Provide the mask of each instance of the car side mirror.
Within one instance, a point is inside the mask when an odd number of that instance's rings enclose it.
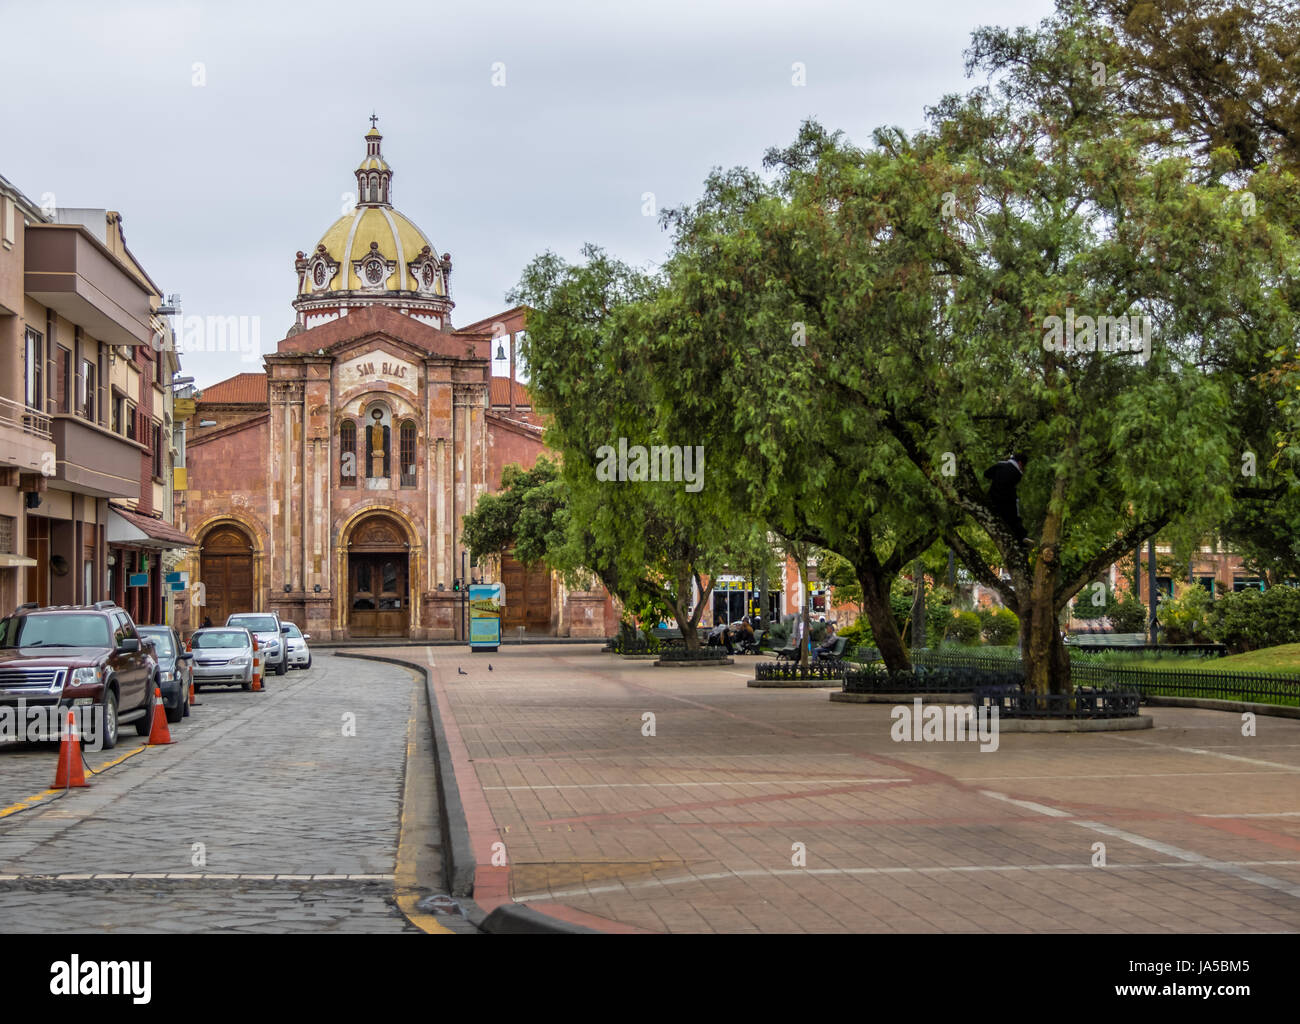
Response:
[[[118,651],[122,653],[134,653],[141,651],[141,643],[139,639],[135,638],[124,638],[118,648]]]
[[[193,660],[193,655],[191,651],[181,652],[178,656],[179,660]]]
[[[305,640],[309,640],[312,636],[309,634],[304,633],[301,637]]]
[[[281,633],[285,634],[289,633],[289,625],[281,625]]]

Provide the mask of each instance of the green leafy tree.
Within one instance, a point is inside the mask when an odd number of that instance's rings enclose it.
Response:
[[[1123,554],[1172,521],[1194,520],[1230,498],[1236,459],[1255,410],[1233,402],[1294,327],[1284,293],[1296,252],[1286,234],[1264,218],[1243,218],[1219,185],[1199,183],[1188,160],[1150,148],[1151,128],[1120,109],[1088,70],[1099,37],[1079,19],[1059,18],[1020,39],[996,86],[940,102],[925,133],[879,130],[866,151],[810,123],[789,149],[768,155],[775,182],[741,171],[711,176],[702,203],[675,216],[677,251],[668,266],[674,300],[646,342],[666,371],[663,403],[722,439],[737,487],[744,484],[758,513],[847,558],[858,568],[873,632],[885,655],[881,583],[931,545],[937,527],[976,579],[998,591],[1019,616],[1027,679],[1039,692],[1069,690],[1069,661],[1056,625],[1069,599]],[[1032,542],[1023,546],[989,501],[980,472],[1015,445],[1033,453],[1020,494]],[[1082,337],[1068,337],[1077,313]]]
[[[661,281],[614,260],[597,248],[588,246],[581,265],[570,265],[549,252],[528,265],[511,300],[532,307],[523,353],[540,410],[548,417],[547,444],[562,454],[561,478],[569,494],[565,563],[587,566],[629,606],[643,607],[646,601],[669,609],[689,648],[699,647],[698,625],[713,588],[711,581],[727,564],[750,564],[766,553],[765,537],[743,510],[732,507],[707,476],[712,453],[704,451],[700,436],[682,436],[671,417],[660,417],[651,399],[654,368],[645,358],[638,330],[644,313],[661,288]],[[639,446],[648,450],[649,462],[619,455]],[[677,447],[678,459],[658,458],[652,449]],[[670,470],[678,479],[658,479],[660,469]]]

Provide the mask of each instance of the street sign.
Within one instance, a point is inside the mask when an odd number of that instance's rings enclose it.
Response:
[[[133,573],[128,575],[128,587],[139,587],[148,586],[149,580],[148,573]]]
[[[188,489],[187,467],[173,467],[173,491],[184,491]]]
[[[165,577],[165,581],[171,584],[188,582],[188,572],[175,571],[166,573]]]
[[[174,420],[184,419],[194,415],[196,411],[195,399],[188,399],[176,398],[173,404],[173,416]]]
[[[188,588],[188,584],[185,582],[171,582],[169,585],[171,591],[176,592],[183,592]]]

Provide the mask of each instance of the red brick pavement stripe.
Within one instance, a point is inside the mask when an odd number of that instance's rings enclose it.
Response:
[[[494,816],[470,758],[438,666],[399,652],[397,657],[413,665],[428,669],[432,678],[434,695],[438,705],[475,856],[476,864],[473,899],[487,913],[506,903],[514,902],[510,894],[511,872],[508,859],[505,866],[492,866],[493,844],[503,841]],[[645,930],[583,912],[559,903],[529,904],[551,917],[613,934],[626,934]]]

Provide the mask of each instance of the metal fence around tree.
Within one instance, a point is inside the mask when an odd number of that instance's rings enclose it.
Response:
[[[1178,667],[1169,669],[1129,666],[1074,660],[1071,664],[1071,680],[1076,688],[1137,690],[1143,697],[1178,697],[1229,700],[1273,704],[1284,706],[1300,706],[1300,676],[1247,673]],[[1023,669],[1020,657],[961,651],[926,650],[912,653],[913,665],[949,669],[971,668],[991,672],[1018,672],[1023,679]]]

